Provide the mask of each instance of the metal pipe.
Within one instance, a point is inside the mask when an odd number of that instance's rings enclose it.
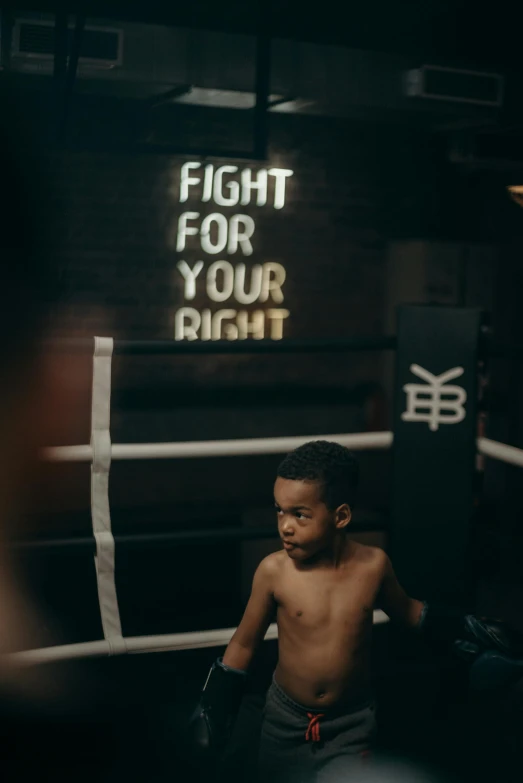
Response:
[[[53,74],[60,91],[67,71],[68,41],[68,13],[64,11],[57,11],[55,17],[55,24],[54,31],[55,35],[54,44],[54,69]]]
[[[465,307],[467,302],[468,282],[468,278],[469,258],[470,254],[468,246],[465,245],[461,251],[457,269],[457,301],[456,303],[458,307]]]
[[[11,65],[12,35],[14,22],[13,13],[11,9],[4,7],[1,12],[0,23],[0,70],[8,70]]]
[[[271,41],[268,31],[268,19],[270,12],[270,0],[258,0],[259,10],[259,27],[256,39],[256,64],[255,87],[256,100],[253,118],[253,141],[254,157],[259,160],[266,160],[268,152],[268,125],[269,119],[268,108],[271,77]]]
[[[355,336],[350,338],[333,339],[295,340],[269,341],[271,340],[221,341],[212,342],[161,340],[115,340],[114,354],[121,355],[177,355],[226,354],[277,354],[300,353],[330,353],[354,351],[375,351],[396,350],[397,340],[395,336]],[[71,351],[83,350],[93,351],[93,338],[66,338],[46,342],[48,347],[56,350]]]
[[[193,90],[192,85],[188,84],[179,84],[161,93],[153,96],[144,100],[143,104],[146,110],[150,110],[163,105],[167,102],[174,100],[188,94]]]
[[[381,392],[381,388],[375,383],[361,384],[352,387],[344,386],[305,386],[301,383],[294,385],[281,383],[261,386],[217,386],[209,384],[199,388],[177,384],[154,385],[136,388],[126,387],[113,391],[113,409],[120,411],[150,411],[154,409],[155,413],[183,408],[195,408],[210,407],[215,411],[224,408],[244,410],[254,407],[259,408],[290,407],[299,409],[304,406],[326,406],[330,408],[337,406],[362,408],[368,399]]]
[[[192,342],[168,340],[115,340],[115,355],[154,355],[257,354],[320,353],[329,353],[367,351],[393,351],[397,349],[397,337],[392,335],[384,336],[357,336],[346,338],[293,339],[277,341],[263,340]],[[93,338],[64,338],[45,342],[46,347],[53,350],[93,352]],[[523,345],[513,344],[495,344],[485,346],[485,354],[490,358],[500,358],[514,360],[523,360]]]
[[[93,139],[81,142],[80,149],[113,154],[126,154],[179,155],[208,159],[254,161],[253,150],[229,150],[225,148],[220,149],[207,147],[198,147],[194,148],[172,143],[136,142],[130,142],[123,140],[114,141]]]
[[[63,143],[66,139],[67,127],[76,78],[78,65],[85,26],[86,17],[82,14],[77,14],[73,36],[67,72],[65,76],[65,85],[63,111],[62,122],[60,130],[60,138]]]
[[[486,346],[485,353],[490,358],[498,358],[512,360],[523,360],[523,345],[511,344],[513,345],[503,345],[494,343],[494,344]]]
[[[114,535],[116,546],[153,546],[163,544],[195,543],[199,542],[212,543],[223,541],[235,541],[264,540],[275,539],[279,536],[276,528],[260,527],[253,528],[243,527],[206,529],[173,531],[163,533]],[[21,540],[8,542],[7,546],[12,550],[24,552],[36,552],[46,550],[58,550],[91,551],[94,555],[96,549],[94,537],[79,537],[59,539]],[[351,533],[386,531],[387,524],[365,523],[352,522]]]

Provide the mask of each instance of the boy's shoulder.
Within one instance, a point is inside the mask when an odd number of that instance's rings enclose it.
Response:
[[[278,575],[281,571],[286,553],[282,551],[278,551],[264,557],[257,569],[258,574],[263,577],[272,578]]]
[[[380,547],[367,545],[356,542],[352,542],[353,546],[353,555],[356,561],[362,565],[371,568],[383,569],[387,566],[388,558],[387,554]]]
[[[273,575],[279,572],[286,558],[286,553],[282,550],[278,550],[266,556],[261,562],[259,567],[265,574]]]

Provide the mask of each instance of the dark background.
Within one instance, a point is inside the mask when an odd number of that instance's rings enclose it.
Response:
[[[8,97],[14,95],[42,145],[48,188],[41,201],[42,211],[59,218],[55,240],[63,294],[63,335],[110,335],[116,338],[173,339],[175,311],[184,304],[178,257],[169,240],[181,211],[204,208],[197,202],[178,203],[180,165],[190,159],[258,168],[267,164],[293,169],[284,209],[243,207],[256,220],[252,257],[230,257],[248,264],[273,260],[285,266],[285,338],[335,338],[394,334],[396,306],[407,302],[478,306],[488,311],[495,342],[519,342],[519,263],[522,211],[507,194],[506,186],[518,182],[519,75],[506,37],[505,59],[497,58],[496,20],[489,22],[492,45],[478,48],[488,20],[462,6],[412,5],[354,10],[353,15],[295,13],[292,4],[255,11],[233,6],[180,9],[178,18],[155,17],[154,3],[142,25],[131,5],[115,16],[110,5],[100,19],[89,6],[86,25],[122,30],[124,41],[122,65],[96,69],[80,60],[74,85],[48,59],[24,57],[16,49],[16,20],[64,21],[65,5],[39,16],[37,10],[8,9],[3,15],[1,88]],[[112,442],[150,442],[353,432],[391,428],[392,360],[387,351],[345,354],[169,357],[118,357],[113,360]],[[113,528],[117,536],[261,524],[272,526],[271,489],[278,456],[241,459],[113,463],[110,484]],[[123,616],[134,634],[234,625],[247,592],[252,570],[267,547],[226,543],[215,571],[209,563],[209,586],[226,571],[220,592],[202,587],[194,603],[185,589],[192,560],[216,553],[215,544],[119,546],[117,568]],[[517,469],[487,462],[476,526],[480,601],[508,612],[518,591],[518,515]],[[30,577],[72,641],[99,638],[95,593],[89,588],[85,611],[72,612],[89,581],[94,584],[91,552],[62,550],[31,553]],[[20,538],[90,536],[88,465],[47,465],[32,492],[35,507]],[[405,71],[427,63],[500,73],[505,77],[504,101],[500,109],[457,101],[407,98],[401,85]],[[520,445],[519,363],[498,359],[491,361],[488,394],[488,435],[513,445]],[[363,453],[359,524],[382,527],[388,523],[390,455]],[[267,114],[267,163],[251,159],[260,117],[241,100],[254,101],[259,30],[273,41],[268,91],[288,101]],[[89,389],[86,385],[83,421],[69,441],[82,444],[89,440]],[[209,260],[189,241],[184,258]],[[70,570],[65,581],[76,589],[63,592],[64,569]],[[211,207],[228,215],[239,209]],[[57,431],[54,445],[65,443]]]
[[[521,182],[521,63],[516,8],[503,2],[485,10],[469,2],[371,3],[347,9],[332,2],[311,8],[300,3],[250,4],[229,1],[168,7],[161,3],[117,3],[5,5],[2,15],[2,94],[15,97],[43,145],[49,189],[41,198],[41,209],[60,216],[56,245],[65,302],[63,335],[109,335],[116,338],[173,339],[174,312],[183,304],[177,258],[166,239],[181,210],[175,189],[184,160],[209,160],[259,167],[266,164],[249,158],[256,132],[256,111],[238,108],[240,92],[254,101],[257,33],[273,40],[270,93],[288,99],[286,110],[268,112],[268,163],[294,170],[284,210],[255,209],[254,262],[274,259],[285,266],[286,338],[377,336],[395,333],[395,307],[406,302],[478,306],[489,312],[493,341],[504,344],[522,341],[520,296],[523,212],[510,198],[505,187]],[[273,543],[160,543],[132,540],[132,535],[274,524],[271,493],[278,457],[235,459],[114,463],[110,472],[113,532],[130,538],[117,549],[117,584],[125,636],[232,627],[239,621],[254,566]],[[112,442],[180,441],[384,430],[391,428],[392,364],[386,352],[305,356],[120,357],[113,360]],[[521,627],[521,481],[519,469],[488,461],[479,479],[472,540],[478,605],[484,612],[502,613]],[[39,600],[52,642],[79,642],[102,638],[91,549],[18,547],[19,565]],[[24,61],[11,50],[11,26],[21,16],[63,21],[64,11],[87,13],[87,23],[124,30],[123,65],[98,73],[81,64],[74,85],[50,63]],[[90,537],[88,465],[47,465],[32,492],[34,509],[19,536],[26,540]],[[503,106],[496,108],[458,102],[407,98],[402,89],[402,73],[425,64],[499,73],[506,77]],[[488,436],[522,448],[521,363],[498,357],[490,362],[486,406]],[[358,525],[385,528],[389,517],[390,454],[363,454]],[[388,743],[395,742],[392,680],[404,674],[415,692],[414,659],[398,648],[394,656],[379,658],[376,672],[388,682]],[[147,690],[150,655],[119,669],[123,684],[137,678]],[[89,441],[89,388],[85,388],[85,416],[72,442]],[[212,106],[212,91],[228,90],[227,106]],[[192,688],[209,661],[194,658]],[[385,534],[361,534],[361,540],[386,546]],[[53,445],[65,444],[59,432]]]

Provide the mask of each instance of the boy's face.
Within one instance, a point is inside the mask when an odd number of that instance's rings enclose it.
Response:
[[[274,489],[275,504],[278,516],[278,530],[287,554],[294,560],[307,560],[329,547],[336,533],[350,522],[350,509],[345,505],[335,510],[329,509],[322,498],[322,485],[316,481],[293,480],[277,477]]]

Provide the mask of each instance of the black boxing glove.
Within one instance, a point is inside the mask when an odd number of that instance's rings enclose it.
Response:
[[[247,673],[242,670],[232,668],[223,664],[223,659],[219,658],[212,666],[203,689],[199,703],[190,720],[190,730],[194,752],[202,763],[214,763],[219,760],[230,738],[236,717],[240,707],[245,687]]]
[[[427,641],[454,651],[458,656],[470,664],[469,677],[470,684],[473,688],[487,690],[503,687],[523,674],[523,640],[520,634],[502,621],[486,618],[479,618],[471,614],[465,615],[454,610],[431,604],[425,604],[419,625],[420,632]]]

